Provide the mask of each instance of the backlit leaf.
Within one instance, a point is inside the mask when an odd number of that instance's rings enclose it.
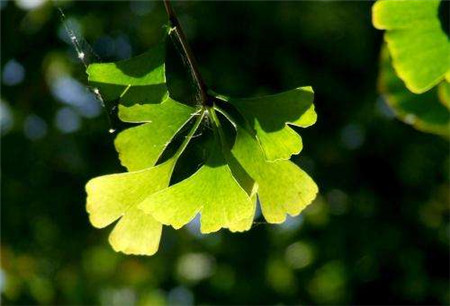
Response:
[[[165,73],[165,41],[163,40],[160,44],[141,55],[125,60],[114,63],[102,63],[89,65],[87,69],[88,79],[91,85],[99,89],[102,96],[108,100],[115,100],[122,96],[123,92],[130,86],[135,87],[128,92],[128,95],[140,97],[145,100],[148,92],[153,92],[156,98],[162,97],[166,94],[165,85],[166,80]],[[134,101],[135,104],[141,101]],[[153,103],[157,103],[156,99]]]
[[[168,97],[164,102],[157,104],[138,104],[128,107],[120,105],[119,118],[123,121],[136,123],[140,122],[144,124],[124,130],[123,132],[119,133],[115,141],[115,145],[119,155],[122,164],[130,171],[138,170],[153,166],[157,161],[161,154],[174,136],[192,117],[196,113],[195,109],[177,102]]]
[[[209,157],[205,165],[200,168],[196,173],[187,179],[181,182],[152,195],[138,206],[147,213],[153,215],[156,219],[164,224],[171,225],[176,229],[180,228],[192,220],[199,212],[201,215],[201,229],[202,233],[208,233],[217,231],[221,228],[228,228],[231,230],[238,230],[241,224],[245,220],[252,219],[255,211],[255,206],[250,197],[240,185],[233,175],[231,170],[222,152],[219,141],[215,141]]]
[[[430,89],[443,80],[450,70],[450,36],[443,30],[449,27],[448,21],[440,20],[440,10],[444,2],[437,0],[416,1],[406,0],[378,0],[373,7],[373,23],[376,28],[386,30],[385,40],[393,60],[393,65],[398,75],[405,83],[407,88],[414,93],[422,93]]]
[[[442,135],[448,137],[450,136],[450,130],[449,93],[450,86],[446,81],[442,81],[440,85],[422,94],[414,94],[409,91],[395,73],[392,67],[388,50],[385,47],[382,52],[381,61],[381,66],[379,78],[379,89],[386,99],[388,105],[392,108],[399,119],[421,131]]]
[[[264,217],[269,223],[280,223],[284,222],[287,214],[294,216],[298,215],[304,208],[314,200],[318,191],[318,187],[308,175],[291,161],[283,160],[273,161],[275,162],[266,161],[263,153],[256,139],[249,134],[245,129],[238,128],[236,141],[232,151],[241,164],[258,185],[258,195]]]
[[[87,196],[87,209],[91,223],[96,227],[102,228],[121,218],[115,227],[110,237],[110,241],[116,251],[120,251],[130,254],[139,254],[152,255],[157,251],[161,234],[162,228],[161,224],[155,220],[152,216],[143,214],[142,212],[137,210],[136,206],[151,194],[168,186],[171,174],[173,169],[174,161],[170,161],[155,167],[139,171],[120,174],[107,175],[92,179],[86,186]],[[139,218],[135,217],[139,214]]]
[[[313,101],[313,92],[311,87],[303,87],[289,91],[274,95],[245,99],[236,99],[230,98],[228,102],[234,105],[246,119],[250,125],[256,132],[256,136],[262,147],[267,159],[271,161],[282,159],[289,159],[291,155],[300,153],[303,146],[301,138],[287,123],[302,127],[307,127],[315,123],[317,116],[314,110]]]

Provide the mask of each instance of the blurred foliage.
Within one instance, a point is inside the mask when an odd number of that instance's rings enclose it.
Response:
[[[389,52],[384,45],[382,52],[380,61],[379,89],[385,96],[387,103],[401,120],[408,124],[412,125],[419,130],[437,134],[449,138],[450,134],[450,83],[443,81],[437,86],[430,90],[422,94],[415,94],[409,91],[401,79],[396,75],[391,63]]]
[[[386,30],[384,38],[392,58],[392,63],[398,76],[402,79],[409,90],[417,94],[424,93],[445,79],[450,82],[450,22],[449,18],[450,6],[448,1],[440,0],[417,1],[401,0],[397,1],[385,0],[378,0],[373,7],[373,23],[376,28]]]
[[[302,85],[312,85],[316,93],[315,106],[320,119],[315,127],[302,132],[305,148],[300,156],[294,158],[319,184],[321,195],[302,215],[277,226],[257,222],[253,229],[243,234],[232,234],[225,230],[213,235],[200,235],[198,226],[192,225],[181,231],[166,229],[159,253],[152,258],[127,256],[113,252],[107,242],[107,232],[91,228],[85,210],[84,184],[91,176],[123,171],[116,158],[108,121],[99,104],[85,87],[86,76],[61,22],[60,14],[53,4],[20,0],[1,2],[2,67],[1,108],[2,153],[1,218],[2,225],[0,286],[3,304],[103,304],[107,305],[222,304],[449,304],[449,165],[448,142],[437,136],[421,133],[396,120],[375,88],[382,34],[371,27],[371,2],[178,2],[174,4],[208,84],[216,91],[235,96],[261,95],[289,89]],[[159,40],[166,17],[161,2],[62,2],[57,2],[65,12],[71,28],[82,36],[103,61],[117,60],[141,53]]]
[[[438,134],[448,138],[450,134],[450,39],[450,22],[449,18],[450,10],[449,2],[443,0],[415,1],[402,0],[398,1],[379,0],[373,5],[372,12],[373,23],[376,28],[386,30],[384,34],[385,45],[381,55],[380,62],[379,90],[386,96],[387,102],[399,119],[422,131]]]

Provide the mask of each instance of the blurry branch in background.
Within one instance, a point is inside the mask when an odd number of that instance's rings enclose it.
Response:
[[[197,88],[199,93],[199,99],[202,105],[207,106],[210,104],[207,93],[207,88],[203,79],[199,71],[197,62],[187,41],[185,35],[174,10],[173,9],[170,0],[163,0],[164,4],[169,20],[171,28],[169,34],[172,36],[174,32],[176,38],[181,46],[183,52],[188,64]]]

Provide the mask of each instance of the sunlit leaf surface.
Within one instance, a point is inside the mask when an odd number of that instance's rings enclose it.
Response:
[[[188,223],[199,213],[201,214],[201,232],[206,233],[214,232],[222,228],[227,228],[234,229],[235,224],[239,224],[244,220],[252,219],[255,209],[254,204],[249,196],[234,177],[231,169],[221,151],[220,144],[216,141],[206,164],[200,168],[197,172],[187,179],[155,194],[146,199],[139,207],[156,218],[164,224],[171,225],[176,229],[181,227]]]
[[[384,96],[388,104],[394,111],[398,118],[408,124],[410,124],[419,130],[450,137],[450,117],[449,106],[450,100],[449,89],[450,85],[444,80],[436,87],[422,94],[414,94],[407,89],[404,84],[395,73],[392,67],[388,50],[385,47],[382,52],[380,73],[379,78],[379,87],[380,91]]]
[[[444,1],[436,0],[417,1],[405,0],[378,0],[373,7],[373,23],[376,28],[386,30],[385,39],[393,61],[393,65],[398,75],[405,83],[407,88],[414,93],[423,93],[439,83],[450,73],[450,52],[449,21],[445,19],[445,12],[441,10],[449,10]]]
[[[304,87],[285,92],[275,95],[244,99],[229,99],[229,102],[235,106],[239,110],[256,132],[257,139],[259,141],[267,159],[271,161],[282,159],[289,159],[291,155],[300,153],[303,146],[301,138],[287,123],[302,127],[307,127],[315,123],[317,116],[314,111],[313,100],[313,92],[311,87]]]

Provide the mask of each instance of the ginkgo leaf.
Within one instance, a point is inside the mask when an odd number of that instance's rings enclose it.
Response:
[[[114,228],[109,237],[109,241],[111,245],[116,252],[122,252],[126,254],[141,255],[153,255],[158,251],[162,230],[162,224],[154,219],[151,215],[145,214],[140,210],[134,206],[129,208]]]
[[[314,110],[313,101],[313,92],[311,87],[304,87],[273,95],[244,99],[225,98],[230,103],[235,106],[248,122],[254,130],[264,152],[267,160],[272,161],[283,159],[289,159],[291,155],[300,153],[303,146],[301,137],[287,124],[289,124],[301,127],[307,127],[315,123],[317,116]]]
[[[128,254],[139,254],[152,255],[157,251],[162,229],[162,225],[151,216],[144,214],[135,207],[151,194],[168,186],[173,168],[174,164],[174,160],[170,160],[165,163],[152,168],[134,172],[108,175],[95,178],[89,181],[86,187],[87,195],[87,209],[91,223],[96,227],[102,228],[121,218],[115,227],[110,237],[110,242],[116,251],[121,251]]]
[[[409,91],[395,73],[392,67],[388,49],[383,47],[381,57],[381,64],[379,78],[379,89],[386,99],[388,105],[392,108],[399,119],[421,131],[442,135],[448,137],[450,136],[450,125],[449,96],[448,92],[449,88],[449,84],[444,80],[439,86],[428,91],[422,94],[414,94]]]
[[[239,162],[258,185],[258,195],[263,215],[266,220],[271,223],[283,223],[287,214],[294,216],[298,215],[304,208],[314,200],[318,191],[318,187],[310,177],[302,170],[292,162],[285,160],[280,160],[272,162],[266,160],[257,140],[253,137],[244,129],[238,127],[236,139],[232,152]]]
[[[439,0],[414,1],[408,0],[378,0],[373,7],[373,24],[378,29],[386,30],[385,39],[393,60],[393,65],[398,75],[405,83],[407,88],[414,93],[423,93],[439,83],[450,72],[450,38],[443,28],[449,26],[439,19],[439,8],[444,3]]]
[[[247,227],[248,220],[253,218],[255,210],[255,204],[233,175],[232,171],[223,154],[220,143],[216,140],[205,164],[192,176],[176,184],[151,195],[139,204],[139,208],[164,224],[172,226],[176,229],[180,228],[191,221],[199,212],[201,216],[201,233],[209,233],[217,231],[221,228],[228,228],[233,231],[237,231]]]
[[[128,107],[120,105],[119,117],[122,121],[135,123],[144,122],[144,124],[127,129],[118,134],[115,143],[122,164],[130,171],[138,170],[153,166],[157,161],[161,154],[175,135],[196,113],[195,109],[177,102],[167,97],[164,102],[157,104],[138,104]]]
[[[89,83],[100,90],[102,97],[108,100],[119,100],[119,117],[121,121],[132,123],[145,123],[135,127],[127,129],[117,136],[115,143],[122,164],[131,172],[153,166],[176,133],[192,118],[197,111],[193,108],[177,102],[170,98],[166,88],[165,65],[165,38],[159,45],[140,55],[127,60],[111,63],[91,64],[87,69]]]
[[[134,99],[133,103],[140,103],[139,98],[148,99],[149,92],[155,100],[153,103],[157,103],[159,99],[163,99],[167,92],[165,84],[166,83],[165,70],[165,39],[155,47],[140,55],[129,59],[113,63],[97,63],[89,65],[86,71],[88,75],[88,80],[90,84],[98,89],[103,97],[108,100],[114,100],[120,98],[126,89],[131,97],[138,97],[138,99]]]

